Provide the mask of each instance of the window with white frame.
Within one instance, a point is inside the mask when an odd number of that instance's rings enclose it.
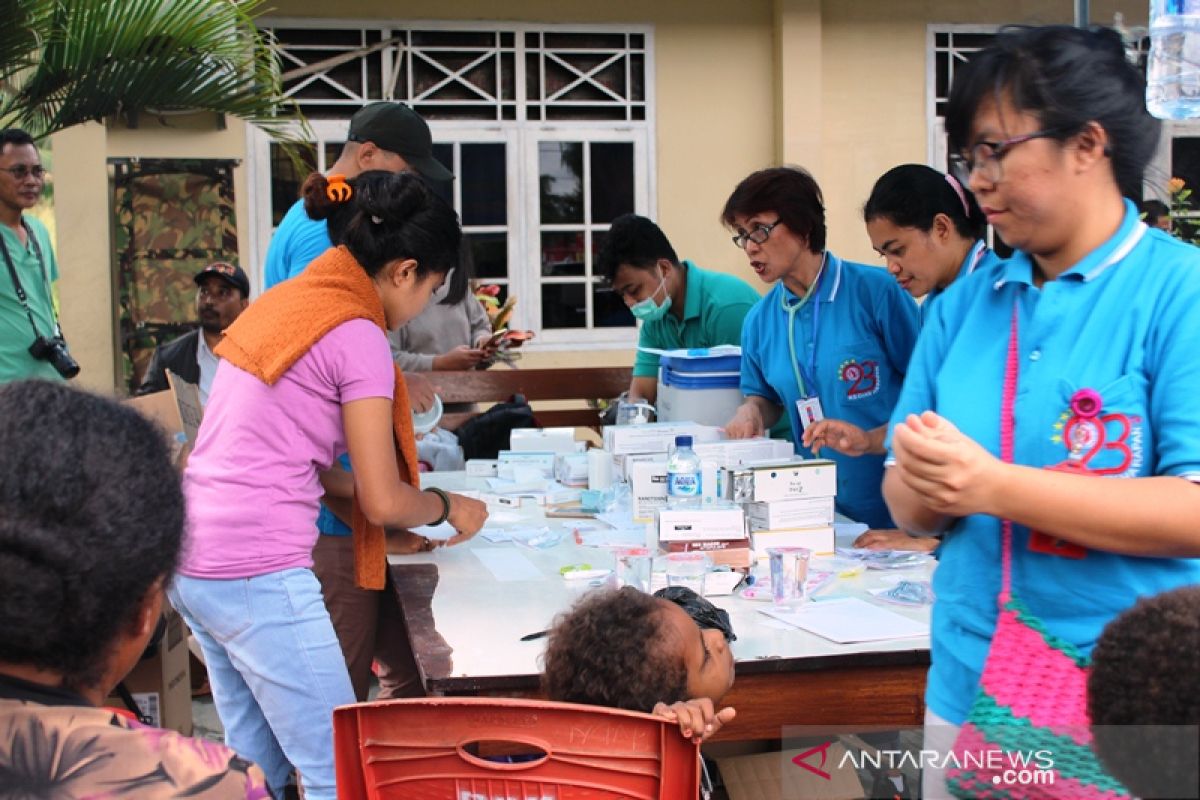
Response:
[[[649,26],[560,26],[499,23],[343,23],[290,19],[265,22],[284,62],[285,88],[309,120],[314,147],[300,165],[264,136],[251,131],[251,180],[258,191],[255,244],[261,257],[274,228],[290,206],[307,171],[328,169],[341,149],[350,116],[365,103],[388,99],[408,103],[430,122],[436,155],[457,176],[450,194],[472,248],[477,279],[519,297],[513,325],[537,330],[540,346],[625,345],[635,340],[634,320],[620,299],[606,290],[592,265],[603,235],[615,217],[628,212],[653,214],[652,38]]]

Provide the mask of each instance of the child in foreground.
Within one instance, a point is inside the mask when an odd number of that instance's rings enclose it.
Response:
[[[630,586],[613,591],[598,591],[588,594],[555,621],[544,658],[543,687],[548,699],[647,712],[678,722],[682,735],[700,743],[711,736],[736,716],[733,707],[719,708],[720,701],[732,686],[734,675],[733,656],[728,644],[735,639],[726,614],[689,590],[672,587],[652,597]]]

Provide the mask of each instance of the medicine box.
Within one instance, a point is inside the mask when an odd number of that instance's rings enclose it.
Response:
[[[629,482],[630,488],[632,517],[635,522],[652,522],[655,512],[665,507],[667,499],[667,472],[666,461],[661,459],[654,461],[640,461],[632,465]]]
[[[711,461],[721,468],[735,468],[745,464],[784,460],[794,455],[793,445],[785,440],[775,440],[763,437],[737,440],[724,440],[694,444],[692,450],[704,461]]]
[[[517,467],[536,469],[544,478],[552,478],[554,474],[555,462],[555,453],[551,451],[523,451],[501,450],[498,454],[498,462],[497,473],[498,477],[514,481]]]
[[[800,459],[781,462],[749,464],[731,471],[727,495],[736,503],[757,502],[768,502],[813,497],[835,497],[837,493],[837,478],[835,461],[820,459],[804,460]]]
[[[725,508],[678,509],[666,508],[659,512],[659,542],[722,540],[747,540],[744,510],[740,507]]]
[[[728,566],[735,569],[743,569],[751,566],[754,560],[753,553],[747,540],[709,540],[705,541],[670,541],[662,543],[666,552],[703,552],[708,554],[715,566]]]
[[[520,428],[512,430],[510,436],[510,451],[549,451],[557,453],[574,453],[579,449],[575,440],[575,429],[571,427],[553,427],[549,428]]]
[[[671,422],[669,423],[650,423],[631,425],[606,426],[603,431],[604,441],[604,449],[615,455],[623,455],[631,453],[657,453],[666,454],[678,435],[692,435],[694,443],[717,441],[724,437],[723,430],[718,427],[701,425],[691,422]]]
[[[758,560],[767,559],[767,548],[788,547],[798,547],[805,548],[819,555],[833,555],[835,548],[835,536],[833,527],[828,525],[804,528],[756,531],[751,534],[752,545]]]
[[[768,502],[751,502],[744,505],[751,531],[810,527],[831,525],[834,521],[835,505],[835,497],[814,496],[788,500],[780,500]]]

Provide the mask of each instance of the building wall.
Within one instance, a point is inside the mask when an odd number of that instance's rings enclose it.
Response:
[[[862,230],[859,211],[876,177],[897,163],[926,161],[928,141],[925,99],[927,23],[1070,22],[1073,4],[1064,0],[1019,0],[1001,5],[985,0],[746,0],[736,3],[699,0],[684,2],[525,0],[498,5],[487,0],[414,0],[401,6],[376,0],[349,0],[332,6],[322,0],[276,0],[271,16],[351,19],[458,20],[654,24],[657,218],[682,256],[758,283],[718,222],[719,209],[737,181],[755,169],[783,162],[809,167],[824,189],[832,249],[845,257],[878,264]],[[136,131],[91,124],[59,135],[54,142],[64,325],[88,386],[111,388],[114,376],[108,186],[103,159],[122,155],[245,158],[245,131],[235,119],[218,131],[209,119],[144,121]],[[531,366],[630,364],[630,352],[540,353],[533,349],[524,362]],[[1092,20],[1110,22],[1118,10],[1129,25],[1145,25],[1146,0],[1092,0]],[[238,226],[243,255],[247,248],[249,200],[245,167],[237,171]]]

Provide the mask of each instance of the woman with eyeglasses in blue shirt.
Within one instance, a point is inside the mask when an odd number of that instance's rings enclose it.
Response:
[[[830,450],[824,454],[838,462],[837,508],[841,513],[874,529],[894,528],[880,492],[885,424],[898,396],[918,329],[917,306],[883,270],[842,260],[826,248],[826,229],[821,189],[808,172],[788,166],[754,172],[737,186],[725,204],[721,220],[734,232],[733,243],[743,249],[756,275],[774,287],[749,311],[743,326],[741,388],[746,399],[725,429],[732,438],[760,435],[786,412],[798,437],[796,452],[809,455],[823,446],[809,434],[821,418],[841,419],[869,433],[872,442],[857,457]]]

